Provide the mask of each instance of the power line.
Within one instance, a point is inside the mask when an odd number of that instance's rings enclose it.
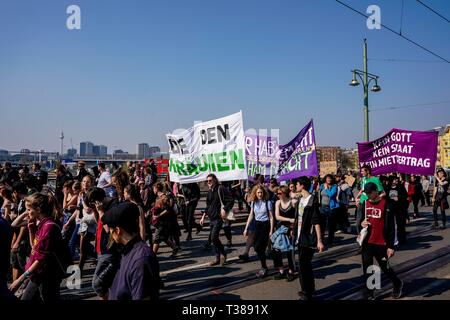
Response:
[[[400,36],[402,33],[403,20],[404,4],[404,0],[402,0],[401,15],[400,31]]]
[[[382,26],[386,29],[394,33],[422,49],[444,61],[447,63],[450,63],[450,61],[437,54],[421,45],[411,39],[408,38],[385,25],[380,22],[381,27]],[[339,0],[335,0],[335,1],[353,11],[365,17],[365,18],[369,18],[370,17],[361,12],[346,4]]]
[[[416,104],[400,106],[392,107],[375,108],[370,110],[371,111],[375,111],[392,110],[409,108],[425,106],[438,105],[443,104],[450,103],[450,100],[446,101],[434,102],[426,103]]]
[[[449,23],[450,23],[450,20],[445,17],[436,11],[432,9],[432,8],[425,4],[421,1],[419,0],[415,0],[419,3],[437,15]]]
[[[378,58],[380,59],[374,58],[370,58],[367,60],[372,61],[376,61],[395,62],[402,62],[421,63],[447,63],[443,61],[433,60],[423,60],[407,59],[403,59],[385,58]]]

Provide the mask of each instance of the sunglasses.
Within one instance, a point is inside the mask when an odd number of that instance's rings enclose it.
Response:
[[[207,182],[208,183],[212,183],[214,181],[212,179],[208,179]]]

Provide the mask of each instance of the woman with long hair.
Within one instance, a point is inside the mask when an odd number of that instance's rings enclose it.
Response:
[[[36,193],[26,198],[25,202],[26,208],[29,218],[28,227],[32,249],[30,258],[25,268],[26,271],[15,281],[10,286],[11,291],[16,291],[25,281],[29,279],[29,281],[26,285],[21,300],[32,300],[39,299],[45,302],[59,299],[60,285],[61,281],[65,274],[60,260],[64,255],[64,248],[60,229],[54,219],[58,214],[56,200],[53,196]]]
[[[252,199],[251,208],[243,235],[246,237],[248,236],[248,230],[253,220],[255,221],[254,242],[254,247],[261,264],[261,269],[257,274],[257,278],[264,278],[268,272],[268,268],[266,262],[266,249],[274,228],[274,224],[272,204],[269,200],[269,195],[266,190],[262,185],[260,185],[253,188],[250,198]]]
[[[146,239],[145,217],[143,201],[142,201],[139,189],[135,186],[133,185],[129,185],[125,187],[124,192],[124,200],[127,201],[131,202],[138,206],[140,214],[139,217],[139,233],[141,237],[141,239],[145,241]]]

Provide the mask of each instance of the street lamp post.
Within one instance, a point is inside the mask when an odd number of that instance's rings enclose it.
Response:
[[[367,41],[368,40],[364,39],[363,54],[363,65],[364,69],[363,71],[356,69],[352,70],[353,75],[353,79],[350,83],[351,86],[357,86],[360,84],[355,76],[358,76],[361,81],[363,85],[364,95],[364,137],[365,141],[369,141],[369,112],[368,97],[369,85],[372,80],[376,81],[374,85],[370,90],[374,92],[379,92],[381,89],[378,83],[379,76],[372,74],[368,73],[367,56]]]

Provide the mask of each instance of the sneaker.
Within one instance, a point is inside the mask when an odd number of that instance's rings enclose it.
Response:
[[[222,255],[220,258],[220,265],[223,266],[226,264],[227,257],[226,255]]]
[[[220,260],[213,260],[215,261],[211,261],[209,264],[209,266],[218,266],[220,264]]]
[[[243,255],[239,255],[239,259],[243,261],[243,262],[247,262],[251,259],[249,259],[249,255],[247,254],[241,254]]]
[[[276,280],[280,280],[286,277],[286,274],[283,272],[284,273],[278,272],[274,275],[273,279]]]
[[[171,257],[173,257],[177,256],[178,252],[179,252],[180,248],[176,247],[178,248],[174,248],[172,252]]]
[[[392,294],[392,296],[394,299],[398,299],[401,298],[402,294],[403,286],[404,285],[403,281],[400,281],[400,284],[398,286],[394,286]]]
[[[289,272],[287,274],[287,282],[291,282],[295,279],[295,275],[293,273]]]
[[[261,279],[266,277],[268,272],[269,271],[265,268],[264,268],[260,270],[259,270],[257,274],[256,275],[257,278]]]

